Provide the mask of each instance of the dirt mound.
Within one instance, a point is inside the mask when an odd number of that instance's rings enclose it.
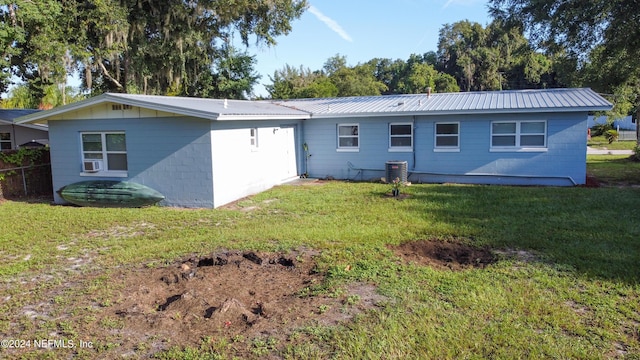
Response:
[[[388,246],[394,253],[407,262],[412,262],[421,265],[432,266],[438,268],[448,268],[454,270],[458,270],[466,268],[481,268],[496,261],[493,253],[487,249],[474,247],[465,243],[460,240],[448,241],[433,239],[407,242],[396,246]]]
[[[134,353],[139,356],[142,347],[148,355],[173,346],[197,346],[205,339],[249,339],[259,337],[275,338],[283,345],[292,332],[302,327],[314,324],[333,325],[349,319],[363,310],[376,306],[384,298],[376,294],[375,287],[367,284],[356,284],[348,287],[345,293],[338,297],[308,296],[309,289],[321,283],[324,275],[318,272],[314,259],[317,253],[308,249],[288,253],[266,253],[225,251],[202,257],[193,257],[179,261],[167,267],[139,269],[120,273],[114,281],[124,282],[125,286],[112,306],[106,307],[96,315],[98,324],[114,324],[110,332],[117,339],[120,348],[118,352],[123,355]],[[94,331],[97,335],[105,330],[97,327],[87,330],[87,335]],[[355,297],[358,302],[346,301]],[[298,341],[304,341],[304,337],[298,337]]]

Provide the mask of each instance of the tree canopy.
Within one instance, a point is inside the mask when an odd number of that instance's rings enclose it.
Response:
[[[489,0],[490,15],[510,27],[524,29],[533,45],[553,56],[559,54],[565,58],[565,64],[573,64],[573,73],[572,86],[590,86],[598,91],[611,94],[616,106],[615,111],[620,115],[625,115],[632,111],[640,112],[640,25],[640,2],[636,0],[594,0],[590,1],[572,0]],[[570,66],[565,72],[570,72]]]
[[[570,77],[558,76],[559,70],[566,66],[562,57],[549,56],[534,49],[518,28],[508,28],[496,21],[486,27],[466,20],[450,24],[445,24],[440,31],[437,52],[430,51],[423,54],[411,54],[408,59],[375,58],[353,66],[348,66],[346,57],[339,55],[329,58],[321,70],[300,69],[287,65],[281,70],[277,70],[271,78],[272,84],[266,86],[269,96],[275,98],[344,96],[425,93],[430,89],[435,92],[447,92],[562,87]]]
[[[85,89],[98,93],[107,91],[165,94],[225,96],[237,98],[246,96],[258,78],[253,69],[256,60],[245,53],[235,50],[231,44],[234,38],[239,38],[243,45],[257,44],[274,45],[276,37],[291,32],[291,21],[301,16],[307,5],[306,0],[169,0],[163,1],[141,0],[0,0],[0,43],[4,48],[0,63],[0,91],[5,91],[14,76],[26,83],[32,91],[43,97],[45,87],[52,84],[63,84],[67,76],[75,71],[80,73]]]

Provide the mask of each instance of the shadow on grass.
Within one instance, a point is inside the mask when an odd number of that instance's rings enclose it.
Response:
[[[587,276],[608,279],[615,279],[634,284],[640,282],[640,196],[640,190],[604,188],[599,189],[534,187],[470,186],[457,186],[438,185],[434,186],[416,186],[411,189],[412,198],[408,206],[410,211],[435,213],[437,219],[454,227],[464,227],[473,234],[479,245],[486,245],[496,249],[517,249],[533,251],[541,255],[544,260],[564,268],[569,267]]]

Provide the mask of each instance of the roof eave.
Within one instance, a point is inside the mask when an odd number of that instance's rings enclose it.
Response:
[[[322,114],[312,114],[310,118],[314,119],[319,118],[337,118],[335,117],[348,118],[377,117],[384,116],[394,117],[399,116],[426,116],[449,115],[463,115],[486,114],[505,114],[544,113],[566,113],[604,111],[612,110],[612,106],[595,106],[593,107],[549,108],[531,109],[516,109],[484,110],[472,109],[474,110],[436,110],[389,112],[348,113]]]
[[[306,113],[302,114],[286,114],[262,115],[240,114],[223,114],[213,120],[224,121],[239,121],[262,120],[303,120],[311,118],[311,115]]]

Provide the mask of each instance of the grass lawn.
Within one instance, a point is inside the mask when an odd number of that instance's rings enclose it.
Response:
[[[593,136],[588,141],[588,146],[598,149],[617,150],[633,150],[637,143],[636,141],[616,141],[609,143],[607,139],[603,136]]]
[[[587,155],[587,170],[588,174],[596,178],[600,183],[611,185],[640,185],[640,161],[632,161],[629,155]]]
[[[577,359],[638,358],[640,349],[640,189],[631,187],[571,188],[440,185],[415,185],[401,189],[408,197],[398,200],[388,197],[388,184],[331,182],[316,186],[280,186],[237,203],[234,207],[212,210],[190,210],[153,207],[141,209],[93,209],[8,201],[0,204],[0,333],[6,339],[71,339],[76,344],[91,341],[92,348],[22,349],[0,349],[0,358],[96,358],[142,357],[208,359],[281,357],[287,359],[401,359],[570,358]],[[318,321],[292,330],[287,339],[207,336],[197,345],[170,344],[156,349],[144,342],[124,353],[120,346],[131,336],[114,310],[127,300],[119,274],[163,267],[180,258],[209,254],[220,249],[285,252],[306,247],[318,251],[316,271],[325,277],[298,296],[339,297],[351,283],[371,284],[386,300],[349,320],[330,326]],[[485,267],[459,270],[426,266],[403,260],[388,247],[415,240],[455,241],[494,251],[497,261]],[[595,173],[612,164],[590,157],[589,170]],[[343,307],[359,303],[358,295],[346,298]],[[98,313],[113,311],[112,317],[98,318]]]

